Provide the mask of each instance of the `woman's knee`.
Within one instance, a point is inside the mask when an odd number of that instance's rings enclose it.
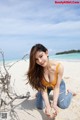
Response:
[[[58,103],[58,107],[62,108],[60,109],[65,109],[69,107],[70,104],[69,103],[65,101],[62,101]]]
[[[72,97],[71,93],[70,95],[64,95],[66,96],[62,99],[58,99],[58,106],[63,109],[64,109],[68,108],[71,102]]]
[[[44,101],[36,101],[36,107],[37,109],[41,109],[41,110],[45,108],[45,104]]]
[[[42,109],[46,106],[45,105],[44,101],[40,92],[38,92],[36,100],[36,108],[41,109]]]

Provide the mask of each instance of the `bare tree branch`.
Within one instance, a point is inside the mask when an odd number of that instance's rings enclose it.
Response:
[[[27,92],[25,96],[19,96],[15,94],[11,94],[10,91],[9,87],[10,89],[10,83],[11,77],[7,69],[6,68],[5,63],[4,54],[1,50],[0,53],[2,57],[2,63],[5,73],[4,75],[0,69],[0,110],[4,110],[5,112],[6,109],[10,112],[11,120],[20,120],[18,115],[16,111],[15,112],[15,107],[13,106],[13,102],[18,99],[25,99],[23,98],[29,99],[30,95],[30,92]],[[28,57],[28,54],[27,54],[23,56],[22,59],[22,60],[26,58],[27,55]],[[18,61],[17,61],[11,65],[10,64],[9,69],[17,62],[20,62]],[[8,101],[5,100],[8,99]],[[28,113],[28,114],[32,115],[29,113]],[[35,117],[34,115],[33,117]],[[9,108],[11,109],[8,109]]]

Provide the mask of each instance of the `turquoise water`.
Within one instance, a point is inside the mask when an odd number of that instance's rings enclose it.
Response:
[[[80,53],[69,53],[71,54],[67,54],[55,55],[51,55],[50,58],[53,59],[59,59],[66,60],[64,59],[69,60],[80,60]]]
[[[67,54],[55,55],[50,55],[49,58],[51,59],[64,60],[69,60],[76,61],[74,60],[80,61],[80,53],[70,53],[72,54]],[[21,59],[15,59],[17,60],[12,59],[14,60],[5,60],[6,63],[15,62]],[[0,65],[2,62],[2,60],[0,60]],[[28,59],[30,58],[26,58],[26,60]]]

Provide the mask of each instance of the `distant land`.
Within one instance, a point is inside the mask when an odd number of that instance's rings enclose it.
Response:
[[[80,50],[67,50],[69,51],[57,52],[56,55],[65,54],[76,53],[80,53]]]

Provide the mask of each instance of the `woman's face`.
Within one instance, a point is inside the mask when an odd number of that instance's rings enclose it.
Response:
[[[48,63],[48,51],[45,52],[41,51],[37,51],[36,54],[35,59],[36,57],[36,63],[41,66],[44,67],[46,67]]]

